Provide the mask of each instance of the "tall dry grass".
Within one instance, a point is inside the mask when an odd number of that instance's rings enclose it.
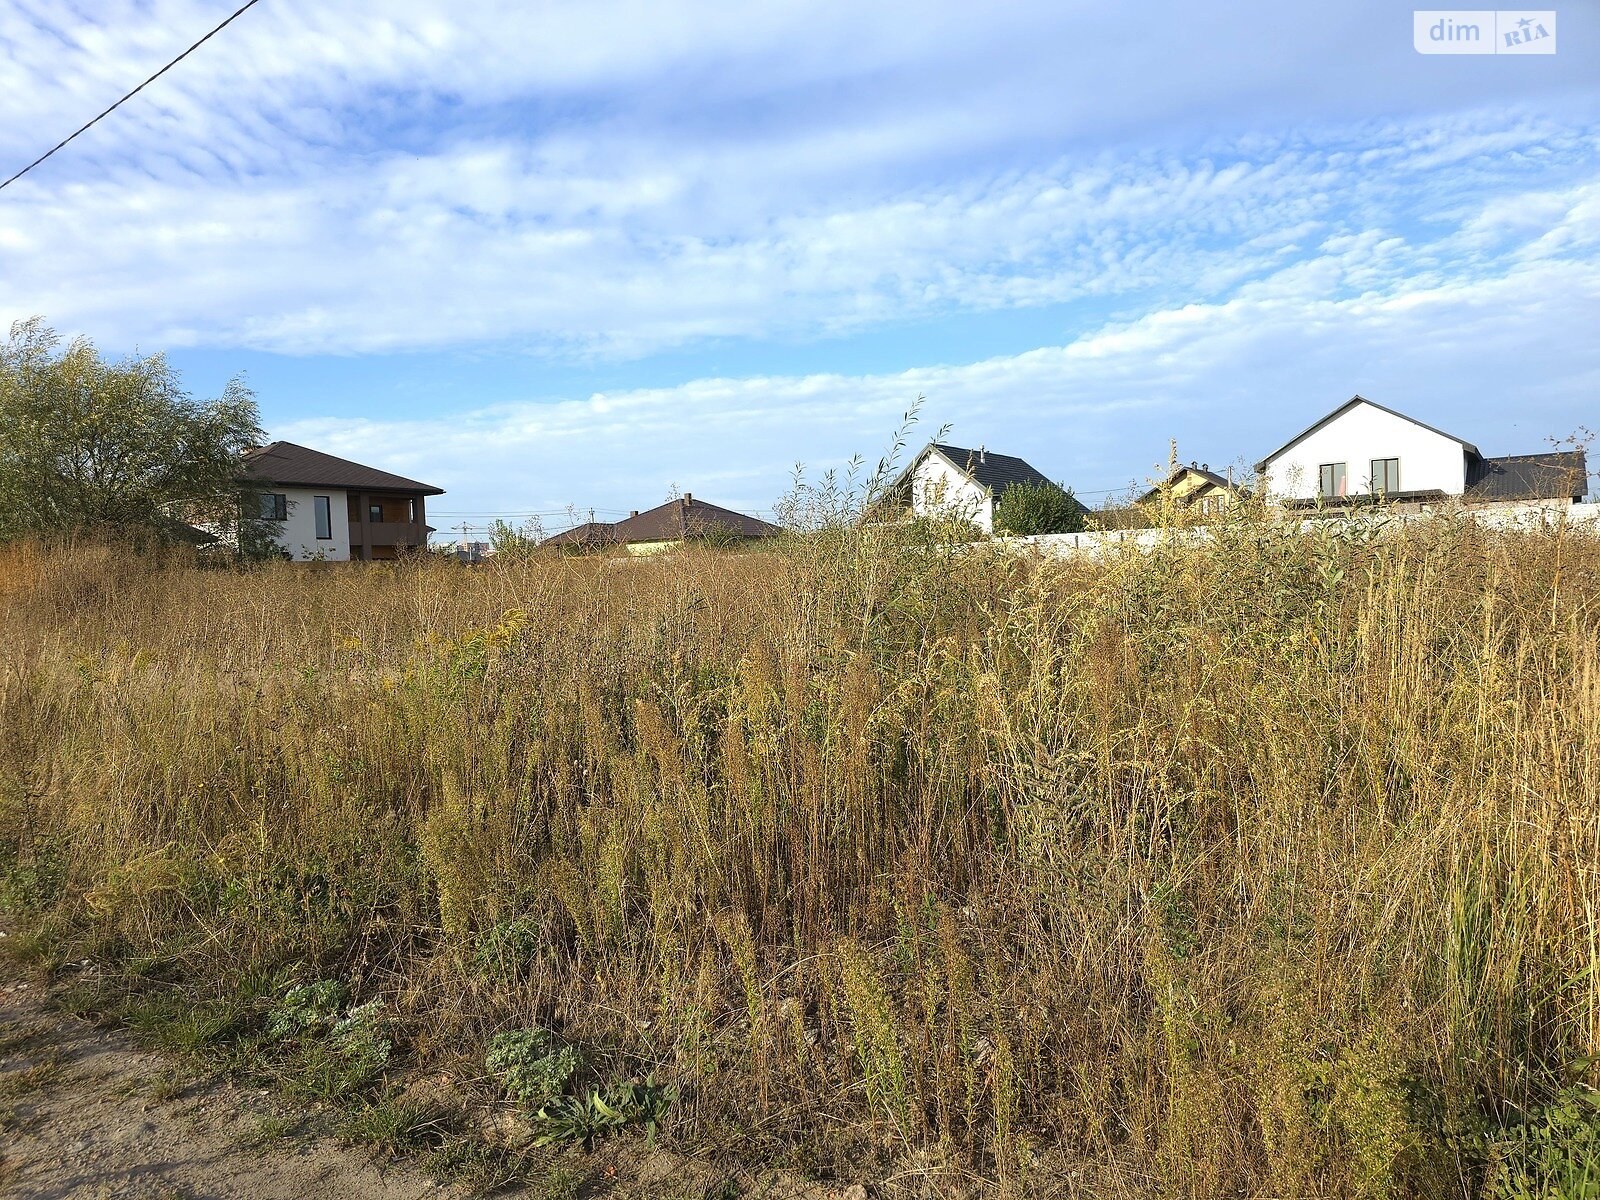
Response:
[[[505,1026],[550,1025],[613,1069],[677,1083],[667,1136],[803,1168],[889,1180],[907,1194],[1350,1196],[1554,1195],[1592,1170],[1594,1058],[1600,1038],[1600,543],[1568,530],[1497,536],[1448,519],[1379,538],[1336,529],[1302,536],[1243,519],[1208,545],[1066,564],[886,543],[882,535],[831,535],[756,555],[690,551],[657,560],[558,559],[488,567],[278,567],[242,574],[133,562],[107,551],[10,550],[0,562],[0,836],[7,895],[57,947],[182,987],[195,1002],[331,975],[403,1015],[406,1053],[394,1066],[480,1078],[484,1041]]]

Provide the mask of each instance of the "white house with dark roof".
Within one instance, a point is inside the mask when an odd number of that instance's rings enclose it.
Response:
[[[1262,486],[1275,498],[1294,507],[1382,499],[1397,502],[1426,502],[1455,496],[1469,503],[1504,503],[1534,501],[1568,504],[1581,500],[1588,490],[1586,457],[1582,450],[1488,458],[1469,442],[1357,395],[1294,437],[1255,465]]]
[[[970,521],[987,533],[993,533],[994,502],[1009,488],[1018,484],[1052,484],[1051,480],[1021,458],[987,451],[985,447],[969,449],[942,443],[930,443],[919,452],[888,490],[891,501],[907,506],[918,516],[939,515]]]
[[[285,557],[298,561],[388,560],[405,552],[426,547],[431,527],[426,524],[425,497],[443,495],[443,489],[289,442],[277,441],[246,453],[242,481],[255,493],[263,521]]]

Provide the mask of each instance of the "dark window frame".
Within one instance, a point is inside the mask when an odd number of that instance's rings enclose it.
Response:
[[[384,514],[382,502],[369,502],[368,507],[368,522],[375,524],[384,522]]]
[[[1348,497],[1348,462],[1334,462],[1319,464],[1319,497],[1323,499],[1342,499]]]
[[[261,519],[282,522],[288,520],[288,508],[287,495],[283,493],[262,492],[258,494],[259,500],[259,509],[258,514]],[[270,501],[272,510],[268,511],[268,501]]]
[[[316,536],[318,540],[334,540],[332,513],[332,497],[327,495],[314,495],[313,499],[314,505],[314,518],[316,529]]]
[[[1370,461],[1369,466],[1370,473],[1369,486],[1374,495],[1380,494],[1391,495],[1400,492],[1400,460],[1398,455],[1384,458],[1375,458]],[[1380,483],[1380,464],[1383,464],[1383,479]],[[1388,467],[1392,463],[1392,473]],[[1389,481],[1392,474],[1392,483]]]

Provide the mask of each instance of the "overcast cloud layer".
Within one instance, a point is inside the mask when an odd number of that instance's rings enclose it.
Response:
[[[1555,58],[1421,58],[1410,49],[1410,8],[1363,2],[1310,21],[1293,5],[1152,6],[1134,22],[1111,7],[1067,4],[539,4],[265,0],[159,83],[0,196],[0,319],[37,313],[114,351],[168,347],[294,355],[310,373],[329,356],[358,356],[367,382],[320,415],[285,421],[288,397],[259,396],[274,433],[418,474],[451,490],[440,511],[511,512],[645,507],[674,483],[723,502],[768,509],[796,458],[824,466],[878,447],[912,397],[926,393],[929,425],[953,422],[952,438],[1018,453],[1091,494],[1146,476],[1171,436],[1210,461],[1250,460],[1358,389],[1500,451],[1529,450],[1593,417],[1600,347],[1600,130],[1593,9],[1563,11]],[[0,11],[0,175],[9,173],[179,50],[233,7],[187,0],[77,4],[23,0]],[[485,404],[468,391],[400,403],[395,356],[490,354],[526,375],[526,402]],[[713,365],[731,345],[757,363],[763,346],[803,347],[807,371],[720,377]],[[630,387],[548,401],[540,363],[574,377],[626,363]],[[977,361],[951,360],[940,333],[970,328],[1014,349]],[[893,368],[845,376],[828,364],[845,351]]]

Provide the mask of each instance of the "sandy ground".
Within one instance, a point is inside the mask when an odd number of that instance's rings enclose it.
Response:
[[[0,985],[0,1196],[22,1200],[133,1200],[404,1200],[461,1195],[406,1165],[377,1163],[361,1152],[320,1137],[281,1134],[297,1122],[262,1093],[220,1081],[188,1082],[168,1058],[134,1047],[126,1037],[49,1009],[35,987],[7,976]]]
[[[53,1006],[39,984],[28,981],[0,954],[0,1199],[30,1200],[400,1200],[465,1198],[467,1189],[437,1182],[411,1163],[389,1160],[313,1132],[309,1113],[287,1106],[268,1092],[193,1073],[176,1057],[140,1048],[126,1031],[99,1028]],[[705,1167],[659,1151],[592,1164],[580,1195],[608,1200],[674,1200],[720,1193],[707,1185],[719,1177]],[[765,1200],[867,1200],[863,1187],[811,1185],[774,1171],[739,1188],[740,1194]],[[549,1197],[572,1192],[528,1185],[496,1194],[512,1198]]]

